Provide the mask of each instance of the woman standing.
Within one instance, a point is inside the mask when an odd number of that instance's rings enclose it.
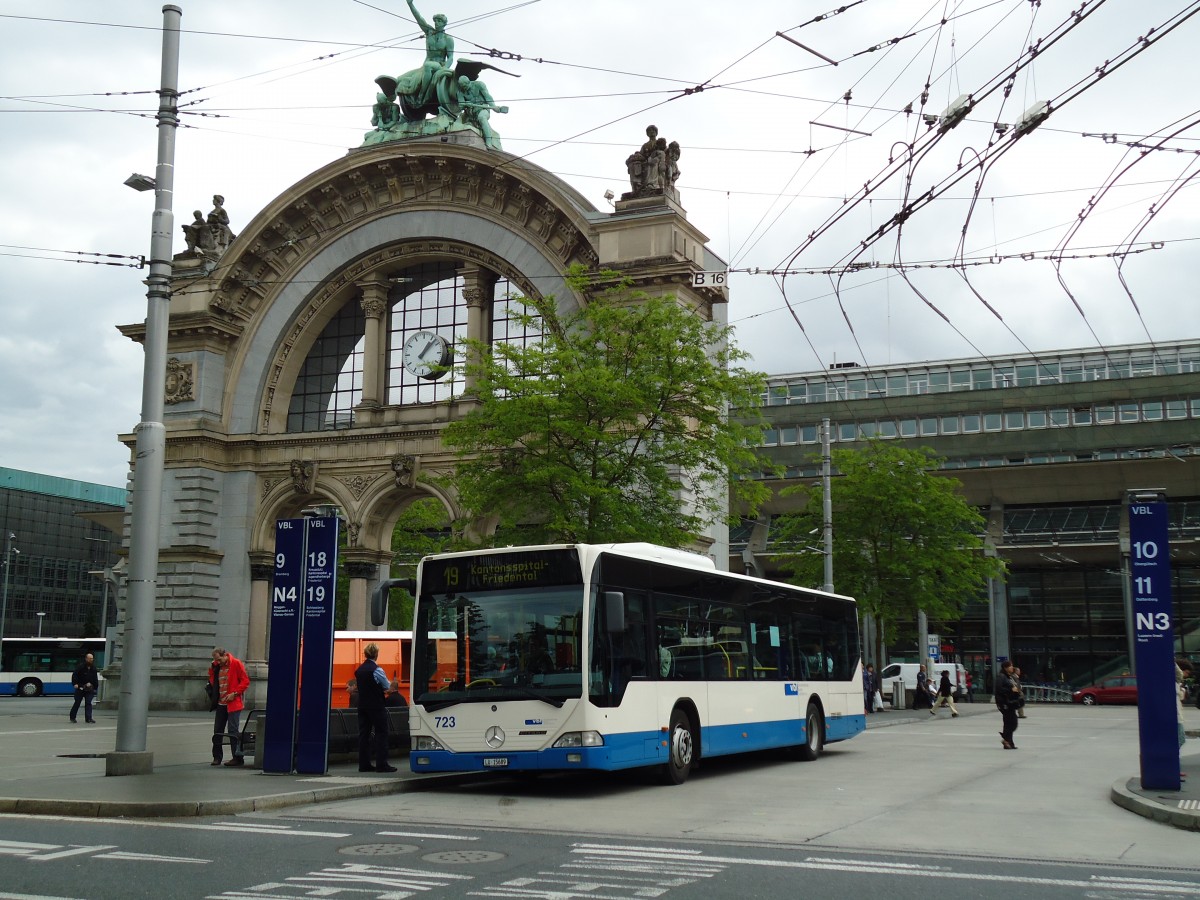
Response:
[[[1011,660],[1005,660],[1001,665],[995,684],[995,702],[1002,715],[1003,726],[1000,735],[1004,749],[1017,749],[1013,740],[1014,733],[1018,726],[1017,710],[1021,701],[1020,686],[1013,676],[1013,665]]]

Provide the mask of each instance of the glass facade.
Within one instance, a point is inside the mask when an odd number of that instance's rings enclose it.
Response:
[[[820,476],[820,432],[813,424],[828,418],[832,447],[852,447],[868,437],[932,447],[944,471],[958,480],[963,496],[980,505],[989,518],[988,538],[1008,567],[1004,582],[993,586],[994,596],[1007,600],[1009,652],[1027,681],[1079,686],[1130,668],[1122,552],[1125,541],[1123,499],[1128,489],[1166,484],[1172,563],[1175,634],[1178,650],[1200,660],[1200,454],[1200,339],[1161,344],[1140,344],[1020,356],[940,361],[872,368],[841,364],[827,371],[769,377],[765,396],[763,454],[784,473],[761,476],[784,486]],[[992,672],[991,607],[983,596],[969,599],[959,622],[929,622],[929,632],[939,634],[946,660],[963,663],[983,690]],[[913,623],[899,623],[904,638],[891,648],[898,658],[916,659]],[[731,565],[740,565],[743,549],[750,547],[753,528],[731,531]],[[773,566],[768,522],[765,547],[752,555],[766,571]],[[765,536],[758,530],[753,536],[757,548]]]
[[[123,512],[126,490],[0,468],[0,516],[4,538],[12,534],[3,618],[3,635],[11,637],[51,636],[58,637],[103,636],[104,623],[114,624],[116,616],[116,593],[103,575],[119,561],[120,536],[80,514],[94,513],[117,514]]]

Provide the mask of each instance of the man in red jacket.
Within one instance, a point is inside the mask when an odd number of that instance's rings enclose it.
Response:
[[[212,652],[212,664],[208,678],[216,688],[218,700],[214,722],[212,767],[221,765],[223,752],[222,736],[225,731],[229,734],[232,758],[223,764],[227,767],[239,767],[244,765],[244,757],[240,743],[240,714],[244,707],[243,697],[250,684],[244,664],[225,649],[217,647]]]

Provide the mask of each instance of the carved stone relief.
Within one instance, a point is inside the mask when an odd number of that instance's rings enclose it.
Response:
[[[190,362],[186,363],[181,362],[177,357],[171,357],[166,364],[164,400],[166,404],[176,404],[182,402],[195,400],[194,389],[194,382],[195,364]]]

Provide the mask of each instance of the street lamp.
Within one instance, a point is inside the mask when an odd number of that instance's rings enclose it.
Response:
[[[43,626],[44,618],[46,614],[43,610],[36,613],[38,620],[38,630],[37,637],[41,639],[43,632]]]
[[[3,639],[6,617],[11,561],[14,555],[19,555],[20,551],[11,545],[16,535],[10,532],[6,537],[3,564],[4,571],[2,593],[0,593],[0,643]]]
[[[159,94],[157,166],[154,177],[155,210],[152,217],[150,267],[148,278],[141,416],[136,432],[136,455],[129,536],[129,585],[115,751],[107,756],[107,775],[148,774],[153,770],[153,754],[146,749],[152,647],[159,554],[159,529],[163,496],[165,446],[164,403],[171,289],[173,222],[172,208],[178,89],[180,7],[165,4],[163,11],[161,83]],[[130,179],[135,190],[148,188],[143,179]]]
[[[106,637],[109,588],[110,581],[116,581],[112,569],[108,563],[109,556],[108,547],[111,542],[107,539],[101,538],[85,537],[85,541],[103,543],[105,547],[102,561],[103,568],[99,570],[89,570],[88,574],[102,578],[102,604],[98,624],[100,637]]]

